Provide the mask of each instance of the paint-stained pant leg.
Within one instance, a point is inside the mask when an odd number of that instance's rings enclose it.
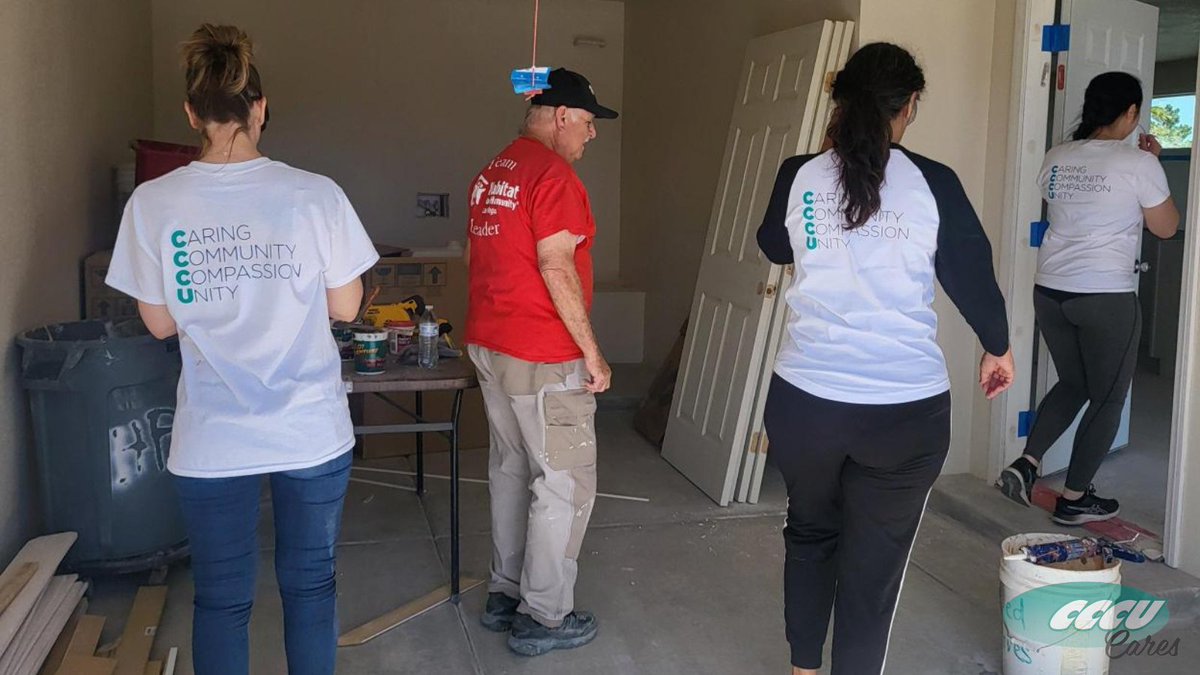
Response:
[[[531,477],[530,464],[516,413],[492,366],[492,352],[469,345],[469,354],[476,366],[481,386],[490,432],[489,467],[489,487],[493,545],[488,592],[501,593],[519,601],[521,595],[521,579],[525,556],[526,529],[531,495],[529,488]],[[521,386],[511,382],[509,386]]]
[[[525,550],[520,569],[520,610],[548,626],[555,627],[574,609],[574,587],[578,571],[577,561],[595,500],[596,478],[595,397],[582,386],[588,375],[581,360],[557,364],[530,363],[474,346],[469,351],[478,367],[494,438],[489,481],[492,492],[494,560],[493,587],[509,584],[515,566],[510,560],[517,550]],[[521,468],[513,457],[518,435],[526,464]],[[503,558],[498,576],[495,561]]]

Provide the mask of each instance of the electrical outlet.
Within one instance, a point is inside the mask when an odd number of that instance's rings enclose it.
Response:
[[[416,214],[418,218],[447,218],[449,215],[448,211],[449,207],[449,194],[443,193],[418,193],[416,204]]]

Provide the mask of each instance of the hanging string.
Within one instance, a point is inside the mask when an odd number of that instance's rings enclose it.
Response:
[[[536,86],[537,41],[538,37],[538,22],[540,10],[540,0],[534,0],[535,5],[533,19],[533,30],[532,51],[530,75],[531,79],[531,87]]]

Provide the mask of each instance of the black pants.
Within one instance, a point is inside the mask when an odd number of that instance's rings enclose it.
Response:
[[[1119,428],[1121,415],[1134,373],[1141,326],[1140,304],[1134,293],[1093,294],[1079,295],[1036,287],[1034,298],[1035,315],[1060,379],[1040,403],[1025,452],[1039,461],[1071,424],[1083,406],[1088,404],[1075,436],[1066,483],[1067,490],[1086,491],[1113,443]]]
[[[770,459],[782,472],[789,492],[788,513],[785,531],[785,616],[793,666],[814,669],[820,667],[831,611],[836,606],[831,671],[836,675],[868,675],[882,672],[895,608],[908,559],[930,490],[945,461],[950,441],[950,393],[908,403],[885,405],[849,404],[818,398],[775,376],[771,384],[765,414]]]

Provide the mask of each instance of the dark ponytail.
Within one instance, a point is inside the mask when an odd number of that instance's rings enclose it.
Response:
[[[1073,140],[1083,140],[1091,138],[1098,131],[1112,124],[1129,110],[1130,106],[1136,106],[1140,111],[1144,98],[1142,85],[1138,78],[1123,72],[1108,72],[1097,76],[1091,80],[1086,90],[1080,123],[1073,135]]]
[[[881,189],[890,152],[891,136],[891,121],[901,113],[913,95],[924,91],[925,81],[923,71],[909,52],[898,46],[888,43],[873,43],[864,46],[855,53],[835,79],[831,96],[837,105],[829,130],[840,173],[842,192],[842,208],[846,221],[845,229],[851,230],[863,226],[881,207]]]

